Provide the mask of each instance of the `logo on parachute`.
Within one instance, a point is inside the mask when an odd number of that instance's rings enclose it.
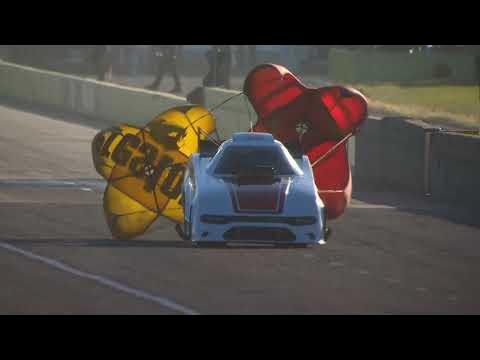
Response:
[[[92,143],[92,157],[96,169],[108,182],[104,197],[104,212],[112,235],[117,238],[126,239],[143,234],[160,215],[178,223],[183,222],[182,193],[183,177],[186,170],[186,165],[191,155],[199,150],[199,142],[216,131],[215,119],[207,109],[197,106],[184,106],[171,109],[163,113],[142,128],[126,125],[120,125],[103,131],[96,135]]]

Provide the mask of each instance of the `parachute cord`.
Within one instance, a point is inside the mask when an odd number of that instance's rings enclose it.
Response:
[[[248,102],[247,101],[247,97],[245,96],[243,97],[245,106],[247,109],[248,116],[250,125],[250,132],[253,132],[253,125],[252,118]]]
[[[199,129],[199,135],[203,133],[206,136],[207,140],[208,140],[218,147],[220,146],[220,143],[215,140],[216,139],[212,138],[210,134],[209,134],[201,128],[199,126],[198,131]]]
[[[230,97],[218,104],[207,110],[209,112],[201,116],[193,122],[196,122],[210,115],[210,113],[212,113],[219,108],[230,101],[239,96],[244,95],[244,92],[240,92],[240,93],[234,95]],[[209,135],[205,133],[206,132],[202,130],[208,137]],[[212,139],[208,139],[210,140],[215,143]],[[201,129],[200,126],[199,129]]]
[[[218,109],[227,103],[236,98],[240,96],[246,96],[245,91],[242,91],[226,99],[220,103],[208,109],[209,113],[213,113]],[[250,123],[250,127],[252,131],[253,129],[253,124],[250,109],[248,106],[247,100],[245,97],[244,100],[246,104]],[[196,122],[209,115],[208,113],[195,120],[195,122]],[[274,79],[270,81],[272,82],[272,83],[279,80],[275,79]],[[209,140],[215,143],[212,139],[209,138]],[[220,145],[215,144],[218,146]]]
[[[211,135],[209,134],[200,127],[199,126],[196,130],[193,124],[201,119],[207,115],[209,115],[210,114],[205,114],[205,115],[196,120],[192,123],[190,119],[186,113],[185,115],[190,126],[196,134],[199,141],[201,133],[205,134],[206,138],[210,141],[213,142],[218,148],[219,144],[212,138],[211,139]]]
[[[193,122],[196,122],[208,116],[216,110],[230,101],[239,96],[244,95],[244,91],[234,95],[230,97],[218,104],[209,109],[208,108],[208,113],[205,114],[200,117]],[[207,139],[213,143],[218,147],[220,146],[220,143],[211,138],[211,136],[202,129],[199,126],[198,130],[206,135]],[[189,119],[189,121],[192,127],[193,128],[192,124]]]
[[[244,95],[244,93],[243,91],[230,97],[220,103],[209,109],[210,112],[213,112],[230,101],[239,96]]]
[[[245,91],[243,91],[230,97],[218,104],[207,110],[212,113],[214,112],[222,106],[234,99],[240,96],[245,95]],[[250,110],[248,107],[248,102],[247,104],[247,108],[250,121],[251,129],[253,129],[253,123],[252,123]],[[195,122],[202,119],[204,117],[208,116],[208,114],[206,114],[195,120]],[[272,83],[278,80],[274,79],[270,81],[272,82]],[[245,101],[246,103],[246,99],[244,97]]]
[[[353,136],[354,136],[354,133],[352,132],[346,136],[331,148],[322,156],[318,159],[311,165],[312,169],[321,162],[327,158],[331,155],[343,144],[347,141]]]

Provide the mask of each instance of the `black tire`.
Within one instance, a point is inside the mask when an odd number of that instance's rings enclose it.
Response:
[[[184,226],[183,230],[184,234],[185,235],[184,240],[190,242],[192,241],[192,226],[191,222],[187,222],[187,220],[185,214],[184,215]],[[191,218],[191,213],[192,209],[190,207],[190,220]]]
[[[195,243],[198,248],[225,248],[227,247],[227,243],[223,242],[206,242],[203,241]]]
[[[276,244],[276,247],[282,249],[303,249],[308,248],[308,244]]]
[[[328,241],[331,237],[333,233],[333,229],[330,227],[325,226],[324,231],[324,241],[327,242],[328,242]]]

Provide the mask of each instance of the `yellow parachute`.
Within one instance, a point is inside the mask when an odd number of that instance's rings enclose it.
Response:
[[[183,223],[183,208],[181,204],[183,177],[190,156],[199,151],[200,141],[211,137],[216,131],[215,117],[206,109],[198,106],[183,106],[171,109],[161,114],[143,128],[127,125],[121,125],[104,130],[97,134],[92,143],[92,153],[94,165],[98,173],[108,181],[104,196],[104,213],[112,235],[117,238],[126,239],[142,235],[159,216],[166,217],[177,223]]]

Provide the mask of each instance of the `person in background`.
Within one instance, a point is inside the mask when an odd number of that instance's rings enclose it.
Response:
[[[477,79],[477,83],[479,88],[479,101],[480,99],[480,54],[477,54],[474,59],[476,70]]]
[[[0,59],[8,61],[9,60],[10,50],[10,46],[6,45],[0,45]]]
[[[215,86],[219,87],[222,86],[226,88],[226,89],[230,89],[230,81],[232,62],[232,54],[230,45],[212,45],[211,49],[207,51],[206,55],[209,66],[209,71],[203,81],[203,86]]]
[[[133,76],[137,76],[139,72],[140,62],[140,53],[139,49],[137,45],[127,45],[125,48],[125,62],[127,66],[127,71],[128,75]]]
[[[111,46],[107,45],[95,45],[93,52],[93,61],[98,81],[110,81],[112,77],[112,52]]]
[[[208,64],[209,70],[204,79],[203,80],[203,86],[206,87],[216,86],[217,82],[216,78],[217,74],[216,67],[217,67],[216,52],[215,48],[212,44],[211,47],[205,54],[206,59]]]
[[[179,45],[153,45],[154,55],[156,59],[157,67],[156,77],[153,83],[146,87],[147,89],[152,90],[157,90],[161,83],[165,74],[170,73],[172,76],[175,84],[173,89],[169,92],[173,93],[177,93],[182,92],[182,88],[180,79],[178,74],[177,67],[178,54],[179,50]]]
[[[237,70],[241,73],[243,73],[246,69],[246,47],[243,45],[237,45],[236,48],[235,54],[237,66]]]
[[[248,50],[249,66],[251,69],[256,66],[257,61],[256,50],[256,45],[248,45]]]
[[[230,80],[231,76],[232,64],[232,53],[230,45],[219,45],[219,50],[217,53],[219,75],[218,77],[220,81],[219,86],[223,86],[227,89],[231,88]]]

